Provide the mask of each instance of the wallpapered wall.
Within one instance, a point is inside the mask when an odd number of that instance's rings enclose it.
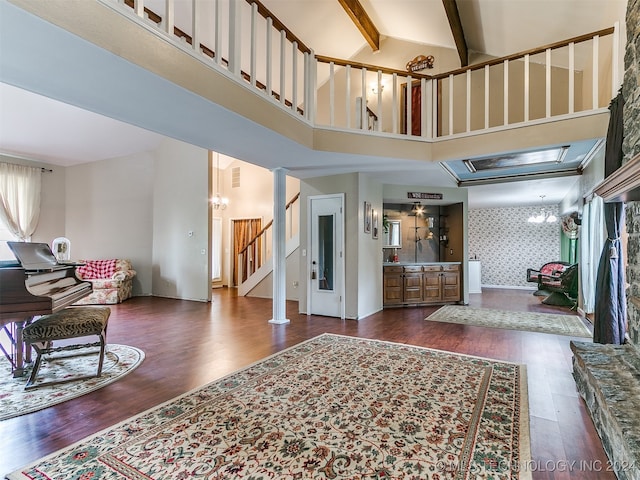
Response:
[[[533,284],[526,282],[526,268],[540,268],[544,263],[560,260],[560,221],[553,224],[537,224],[526,222],[529,217],[540,212],[542,205],[539,206],[478,209],[470,209],[468,226],[469,236],[469,259],[478,258],[481,262],[482,273],[481,282],[483,286],[528,287],[535,288]],[[557,206],[548,206],[544,209],[559,217]]]

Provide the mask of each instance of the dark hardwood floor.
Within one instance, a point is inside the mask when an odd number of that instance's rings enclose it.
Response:
[[[358,321],[314,316],[298,315],[296,302],[288,302],[287,315],[291,322],[287,325],[270,325],[271,300],[235,297],[235,290],[215,289],[212,304],[138,296],[112,308],[107,342],[137,346],[146,352],[146,358],[139,368],[118,382],[81,397],[41,411],[0,422],[0,474],[4,474],[165,401],[252,363],[278,351],[325,332],[387,340],[526,364],[528,375],[533,479],[616,479],[607,468],[607,459],[584,403],[577,393],[572,375],[570,337],[528,332],[504,330],[422,321],[438,307],[388,309]],[[471,294],[470,305],[510,310],[573,314],[569,309],[542,305],[529,291],[486,289],[483,294]]]

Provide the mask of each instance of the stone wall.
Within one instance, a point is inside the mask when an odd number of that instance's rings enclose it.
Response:
[[[625,69],[623,89],[623,96],[625,101],[624,112],[624,120],[623,163],[627,162],[640,152],[640,0],[628,0],[626,20],[627,38],[625,58]],[[640,350],[640,305],[631,298],[640,299],[640,202],[627,202],[626,207],[626,227],[628,234],[628,257],[627,280],[631,285],[628,294],[629,337],[636,348]]]

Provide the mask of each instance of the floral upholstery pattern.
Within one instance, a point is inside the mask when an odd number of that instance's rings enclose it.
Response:
[[[93,287],[93,292],[89,295],[79,300],[75,305],[98,304],[115,304],[120,303],[132,296],[132,280],[136,276],[136,272],[133,268],[131,262],[127,259],[115,259],[110,261],[100,260],[81,260],[88,265],[83,269],[77,269],[76,273],[79,278],[91,282]],[[107,278],[94,278],[97,271],[109,272],[111,269],[99,268],[105,265],[105,262],[115,262],[114,274]],[[83,277],[83,270],[91,272],[88,279]]]

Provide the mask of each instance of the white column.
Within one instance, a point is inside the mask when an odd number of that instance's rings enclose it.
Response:
[[[275,324],[283,324],[291,322],[286,317],[286,208],[286,169],[279,167],[272,170],[274,177],[274,200],[273,223],[272,227],[273,231],[272,237],[273,249],[273,298],[272,302],[273,306],[273,318],[268,322]]]

